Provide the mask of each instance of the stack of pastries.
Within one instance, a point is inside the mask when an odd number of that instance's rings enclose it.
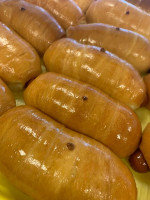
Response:
[[[138,192],[134,178],[129,168],[122,162],[122,158],[128,159],[133,169],[142,173],[148,173],[150,169],[150,123],[142,133],[141,123],[135,111],[143,106],[150,110],[150,15],[149,11],[150,5],[147,1],[137,2],[119,0],[0,0],[0,124],[0,172],[4,174],[11,183],[34,200],[128,200],[137,200]],[[24,106],[17,106],[14,95],[15,92],[23,93]],[[45,68],[42,68],[43,63]]]

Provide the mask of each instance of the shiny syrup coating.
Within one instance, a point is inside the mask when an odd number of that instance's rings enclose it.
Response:
[[[4,23],[9,27],[13,29],[26,40],[41,54],[43,54],[51,44],[53,42],[64,36],[65,34],[64,30],[62,28],[54,18],[47,12],[43,9],[39,7],[24,1],[20,0],[3,0],[1,1],[0,2],[0,20]]]
[[[134,170],[140,173],[145,173],[150,171],[149,167],[144,157],[142,152],[141,152],[139,148],[137,151],[136,149],[136,152],[130,156],[129,161],[131,165]]]
[[[145,106],[149,109],[150,109],[150,74],[149,73],[144,76],[144,80],[146,87],[147,95],[147,99],[144,105]]]
[[[148,12],[150,12],[150,1],[148,0],[125,0],[128,1],[128,2],[133,4]]]
[[[66,38],[57,41],[52,44],[44,54],[44,62],[48,72],[50,71],[63,74],[76,79],[90,84],[100,89],[115,99],[119,100],[121,102],[126,104],[134,109],[139,108],[145,98],[146,93],[146,89],[143,80],[139,74],[131,65],[124,61],[107,51],[103,48],[81,44],[72,39]]]
[[[101,91],[89,85],[70,78],[66,76],[59,74],[49,72],[39,76],[29,84],[27,88],[24,93],[24,99],[26,104],[33,106],[39,109],[50,116],[54,119],[61,123],[65,125],[69,128],[91,137],[101,142],[107,146],[120,157],[125,157],[133,153],[137,149],[141,135],[141,125],[138,118],[134,112],[127,106],[123,105],[111,98]]]
[[[143,135],[142,133],[142,138],[141,143],[139,147],[142,152],[147,163],[150,169],[150,146],[149,148],[150,142],[150,124],[149,122],[144,130]]]
[[[10,109],[16,106],[15,98],[14,98],[12,93],[5,83],[0,79],[0,116],[5,112]]]
[[[144,36],[150,40],[150,22],[149,24],[150,18],[150,14],[145,12],[141,9],[125,1],[119,0],[96,0],[98,1],[93,1],[86,13],[88,23],[103,23],[108,24],[127,29],[134,31]]]
[[[96,23],[92,24],[88,24],[73,26],[69,27],[67,31],[67,37],[74,39],[79,42],[83,44],[90,45],[92,45],[105,48],[107,50],[113,53],[124,60],[125,60],[131,64],[141,73],[143,73],[147,72],[150,67],[150,41],[141,35],[135,32],[106,24],[99,23]]]
[[[86,12],[88,8],[93,1],[94,0],[72,0],[83,10],[81,11]]]
[[[49,12],[60,24],[64,29],[66,29],[70,26],[72,25],[76,25],[82,23],[86,23],[85,16],[82,11],[73,1],[74,0],[25,0],[28,2],[39,6],[43,8]]]
[[[71,131],[34,108],[23,106],[10,110],[0,117],[0,169],[11,182],[19,189],[34,199],[39,200],[47,200],[51,199],[56,200],[104,200],[108,199],[113,200],[137,200],[137,192],[134,179],[128,168],[123,164],[119,158],[103,145],[93,140],[78,133]]]
[[[19,90],[23,88],[25,84],[25,83],[39,75],[41,72],[41,68],[40,59],[37,53],[33,47],[20,37],[20,36],[10,29],[5,25],[0,22],[0,52],[1,50],[0,57],[0,76],[11,88],[15,90]]]

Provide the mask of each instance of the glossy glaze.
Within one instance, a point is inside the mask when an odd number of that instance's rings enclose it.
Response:
[[[83,12],[87,12],[86,11],[92,2],[94,0],[73,0],[82,10]]]
[[[146,127],[142,135],[142,140],[140,145],[140,149],[142,152],[147,163],[148,163],[149,169],[150,167],[150,122]]]
[[[55,19],[48,13],[43,9],[37,6],[31,4],[27,2],[20,0],[1,0],[0,3],[0,21],[4,22],[7,25],[12,28],[26,40],[33,46],[42,54],[44,53],[51,44],[51,43],[60,38],[64,36],[64,31]]]
[[[145,102],[144,106],[146,106],[149,110],[150,108],[150,74],[146,74],[144,77],[144,81],[146,86],[147,96],[146,102]]]
[[[150,41],[141,35],[135,32],[120,28],[100,23],[96,23],[94,24],[90,24],[74,26],[69,27],[67,31],[67,37],[72,38],[83,44],[94,45],[100,47],[102,47],[115,54],[119,57],[125,60],[130,63],[141,73],[143,73],[147,71],[150,67]]]
[[[22,89],[25,83],[31,79],[35,78],[37,76],[41,73],[40,59],[37,53],[33,47],[21,38],[21,37],[11,30],[5,25],[1,23],[0,24],[0,72],[0,76],[11,88],[15,90]]]
[[[141,8],[142,9],[143,9],[148,12],[150,12],[150,1],[148,0],[125,0],[128,1],[130,3],[131,3]]]
[[[18,107],[6,113],[0,118],[0,145],[1,149],[0,154],[0,168],[10,181],[21,190],[36,200],[48,200],[52,198],[54,200],[105,200],[107,199],[114,200],[136,200],[136,188],[134,180],[130,171],[111,151],[101,144],[87,137],[81,135],[66,128],[35,109],[28,107]]]
[[[139,121],[137,117],[133,111],[119,103],[110,98],[99,90],[91,86],[59,74],[49,72],[41,75],[32,82],[25,91],[24,94],[25,103],[28,105],[34,106],[47,114],[56,120],[65,125],[73,130],[77,131],[93,138],[103,143],[113,150],[117,155],[121,157],[125,157],[129,155],[135,151],[138,145],[141,135],[141,126]]]
[[[16,106],[15,97],[14,99],[13,95],[5,83],[0,79],[0,116],[5,112],[10,109]]]
[[[87,12],[87,21],[90,23],[97,22],[113,25],[117,27],[121,27],[127,29],[132,30],[139,33],[143,35],[150,40],[150,22],[149,24],[150,18],[150,14],[149,14],[145,12],[141,9],[125,1],[119,0],[97,0],[92,3]]]
[[[130,65],[124,61],[117,57],[107,51],[104,52],[103,49],[97,47],[84,45],[78,43],[74,40],[66,38],[54,42],[44,55],[44,62],[46,67],[48,71],[52,71],[63,74],[68,75],[68,76],[88,83],[102,90],[108,94],[112,97],[126,104],[135,109],[140,106],[143,101],[145,97],[145,86],[143,80],[134,68]]]
[[[44,8],[46,10],[52,15],[53,15],[55,19],[59,22],[64,29],[67,29],[69,26],[78,24],[83,23],[85,23],[85,17],[82,11],[73,1],[74,0],[25,0],[29,2],[37,5]]]
[[[135,154],[133,154],[129,157],[129,161],[131,165],[132,168],[136,171],[140,173],[146,173],[150,171],[150,169],[145,159],[143,154],[140,149],[138,149],[133,153]]]

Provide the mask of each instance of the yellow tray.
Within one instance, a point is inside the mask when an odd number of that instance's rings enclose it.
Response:
[[[0,175],[0,200],[30,200],[32,199],[26,196],[26,195],[22,193],[18,190],[1,174]],[[129,165],[127,161],[128,160],[123,160],[123,161],[131,170],[135,178],[136,184],[137,184],[138,194],[138,200],[150,200],[150,173],[142,174],[137,173],[132,170]],[[140,119],[142,123],[142,128],[144,129],[148,122],[150,122],[150,111],[145,108],[141,108],[136,111],[136,112]],[[17,104],[17,106],[22,105],[24,104],[22,96],[22,93],[15,93],[16,100]]]

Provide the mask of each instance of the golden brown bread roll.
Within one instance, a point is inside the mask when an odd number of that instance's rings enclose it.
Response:
[[[88,83],[100,89],[108,94],[112,97],[126,104],[134,109],[139,107],[143,101],[145,97],[146,92],[145,91],[145,86],[143,80],[134,68],[126,62],[108,52],[103,49],[97,47],[84,45],[78,43],[74,40],[66,38],[59,40],[52,44],[48,49],[44,55],[44,62],[46,67],[48,71],[52,71],[66,75],[71,77]]]
[[[140,173],[146,173],[150,171],[150,169],[145,159],[143,154],[139,148],[129,157],[129,161],[132,168],[136,171]]]
[[[87,12],[86,11],[90,5],[93,1],[94,0],[73,0],[82,10],[83,12]]]
[[[150,167],[150,122],[146,127],[142,135],[142,140],[140,145],[140,149],[142,152],[147,163],[148,163],[149,169]]]
[[[132,30],[138,33],[143,35],[150,40],[150,14],[149,14],[145,12],[141,9],[125,1],[119,0],[96,0],[98,1],[93,1],[86,13],[87,17],[87,21],[90,23],[103,23],[108,24],[127,29]]]
[[[132,64],[140,73],[145,73],[150,67],[150,41],[141,35],[135,32],[120,28],[108,25],[109,24],[96,23],[94,24],[89,24],[73,26],[69,27],[67,31],[67,37],[72,38],[83,44],[93,45],[105,48],[107,50],[115,54],[121,58]]]
[[[12,93],[11,92],[5,83],[0,79],[0,116],[5,112],[10,109],[16,106],[16,103]],[[4,122],[3,126],[5,124]]]
[[[26,40],[33,46],[37,49],[39,53],[43,54],[51,44],[51,43],[60,38],[64,36],[64,31],[55,19],[48,13],[43,9],[37,6],[31,4],[27,2],[20,0],[1,0],[0,3],[0,20],[8,26],[12,28]]]
[[[68,129],[53,120],[34,108],[24,106],[22,107],[18,107],[9,111],[0,117],[0,145],[1,149],[0,154],[0,169],[14,185],[34,199],[39,200],[64,200],[104,200],[108,199],[117,200],[137,200],[137,194],[135,182],[131,173],[127,167],[108,149],[103,145],[91,139]]]
[[[130,3],[131,3],[141,8],[142,9],[143,9],[148,12],[150,12],[150,1],[148,0],[125,0],[128,1]]]
[[[85,18],[85,16],[82,11],[73,1],[74,0],[25,0],[31,3],[39,6],[43,8],[49,12],[50,14],[54,16],[54,17],[60,24],[64,29],[67,29],[69,26],[78,24],[87,22],[86,21]]]
[[[150,74],[146,74],[144,77],[144,81],[146,86],[147,96],[146,101],[145,101],[143,106],[148,107],[146,108],[150,109]]]
[[[40,59],[37,53],[33,47],[21,38],[21,37],[11,30],[5,25],[1,23],[0,24],[0,73],[0,77],[14,90],[19,90],[23,88],[25,83],[31,79],[35,78],[37,76],[41,73],[41,70]]]
[[[101,142],[107,146],[120,157],[125,157],[129,155],[134,152],[137,148],[141,135],[141,125],[136,115],[132,110],[116,101],[112,99],[105,94],[99,90],[89,85],[56,73],[49,72],[39,76],[31,82],[27,88],[24,93],[24,99],[26,104],[33,106],[39,109],[50,116],[54,119],[72,129],[79,132],[91,137]]]

